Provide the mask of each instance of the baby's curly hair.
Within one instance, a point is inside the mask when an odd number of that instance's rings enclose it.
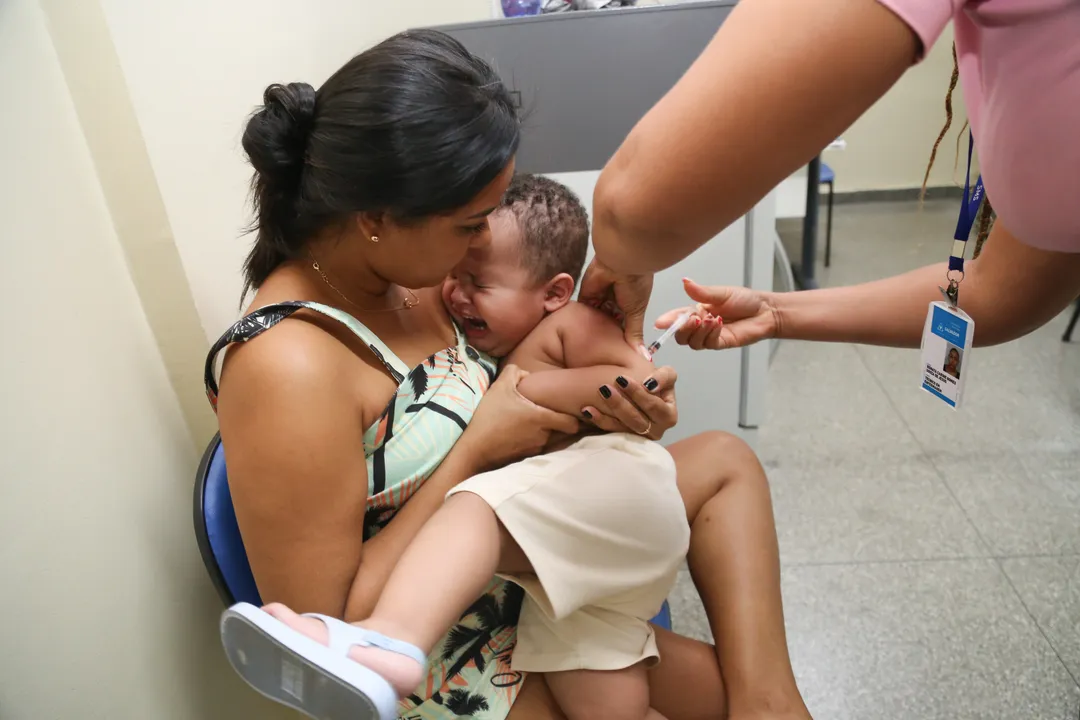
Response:
[[[522,264],[538,283],[544,283],[562,272],[571,275],[577,284],[583,270],[589,242],[589,217],[578,196],[566,186],[543,176],[520,173],[513,178],[502,200],[499,212],[508,212],[512,214],[520,230],[522,241]]]

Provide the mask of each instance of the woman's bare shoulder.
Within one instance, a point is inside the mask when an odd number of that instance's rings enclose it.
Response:
[[[252,340],[233,345],[223,371],[217,413],[228,462],[229,484],[251,565],[263,597],[336,612],[359,562],[361,541],[355,519],[362,516],[367,494],[366,468],[362,444],[364,399],[355,391],[355,380],[349,382],[349,351],[319,327],[294,317],[283,321]],[[316,583],[314,566],[322,580]]]
[[[223,364],[221,384],[223,400],[235,389],[242,393],[246,388],[267,391],[278,386],[294,390],[315,390],[333,380],[334,368],[342,363],[347,352],[346,348],[314,319],[296,317],[283,321],[249,341],[230,346]]]
[[[247,435],[255,427],[281,423],[287,429],[299,415],[318,425],[346,422],[352,431],[362,434],[364,428],[376,419],[394,390],[394,384],[360,340],[334,321],[320,316],[298,313],[251,340],[230,346],[222,366],[218,404],[218,414],[223,434],[232,429],[234,435]]]

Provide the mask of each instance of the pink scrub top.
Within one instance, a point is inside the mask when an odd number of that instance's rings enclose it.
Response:
[[[932,46],[951,19],[954,23],[960,78],[987,194],[1003,226],[1024,243],[1040,249],[1064,252],[1080,252],[1080,0],[877,0],[908,24],[921,40],[924,50]]]

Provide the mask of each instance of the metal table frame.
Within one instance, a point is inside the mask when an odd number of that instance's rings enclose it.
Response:
[[[815,289],[819,287],[815,274],[817,247],[817,234],[819,215],[819,201],[821,156],[817,155],[808,165],[806,203],[803,225],[800,265],[791,264],[796,283],[802,290]]]

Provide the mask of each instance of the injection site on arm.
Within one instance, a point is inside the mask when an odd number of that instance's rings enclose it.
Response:
[[[552,358],[555,362],[546,369],[531,372],[518,386],[520,392],[531,401],[548,408],[569,414],[579,415],[581,408],[595,403],[600,388],[609,384],[620,375],[643,382],[653,371],[653,364],[624,342],[621,329],[614,320],[599,311],[579,303],[573,303],[545,319],[534,332],[554,333],[560,357]],[[527,359],[511,356],[511,360],[529,369]]]

